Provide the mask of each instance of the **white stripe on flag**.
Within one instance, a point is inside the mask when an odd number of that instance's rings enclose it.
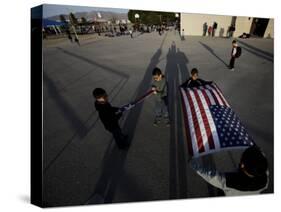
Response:
[[[216,91],[216,90],[211,87],[212,86],[207,85],[206,87],[212,91],[213,91],[214,94],[220,105],[224,106],[224,103],[223,102]]]
[[[194,156],[197,156],[199,152],[199,150],[197,144],[197,140],[195,130],[193,123],[191,109],[189,103],[189,102],[186,95],[187,95],[185,91],[185,89],[181,88],[182,95],[184,100],[185,108],[187,112],[188,116],[187,118],[188,118],[189,127],[191,140]]]
[[[205,152],[208,152],[210,150],[209,146],[207,133],[205,127],[205,126],[201,113],[200,108],[194,95],[194,92],[190,89],[188,89],[189,92],[192,99],[193,104],[195,109],[196,114],[199,125],[202,138],[204,149],[205,147]]]
[[[204,88],[201,88],[205,90],[208,97],[211,103],[211,105],[215,105],[216,104],[214,99],[213,98],[213,97],[209,90]]]
[[[206,99],[201,90],[198,89],[198,93],[202,103],[208,120],[212,135],[215,147],[215,151],[216,150],[220,148],[220,144],[219,139],[216,128],[213,118],[211,114],[210,109],[207,103]]]
[[[217,85],[215,84],[212,85],[216,88],[217,91],[223,99],[227,106],[230,107],[229,103],[227,102],[224,96],[221,92]]]

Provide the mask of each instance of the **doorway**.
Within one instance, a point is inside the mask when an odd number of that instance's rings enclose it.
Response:
[[[263,37],[269,21],[269,19],[263,18],[254,18],[251,26],[250,34],[257,37]]]

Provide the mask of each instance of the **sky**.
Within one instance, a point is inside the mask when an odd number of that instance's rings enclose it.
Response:
[[[105,8],[92,7],[80,6],[61,5],[48,4],[44,4],[43,9],[43,17],[45,18],[57,15],[63,14],[67,14],[71,12],[75,13],[78,12],[83,12],[100,11],[107,11],[119,13],[127,13],[128,11],[128,9],[123,9]]]

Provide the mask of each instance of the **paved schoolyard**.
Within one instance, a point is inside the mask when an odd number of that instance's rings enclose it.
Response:
[[[230,72],[224,65],[228,64],[231,48],[231,38],[187,37],[183,41],[176,32],[171,31],[159,36],[156,32],[138,35],[133,39],[128,37],[81,39],[81,46],[65,41],[50,45],[44,40],[43,59],[44,63],[43,88],[44,124],[44,200],[46,205],[52,206],[137,201],[216,196],[220,196],[221,192],[205,183],[187,164],[188,155],[184,133],[182,114],[177,86],[187,78],[191,69],[197,67],[202,78],[215,81],[220,87],[231,106],[240,118],[256,142],[264,151],[269,159],[270,171],[270,183],[267,192],[273,192],[273,40],[265,39],[256,39],[242,40],[237,43],[243,48],[242,56],[237,60],[235,72]],[[132,110],[124,115],[121,121],[124,130],[129,136],[132,142],[129,151],[121,151],[116,148],[111,136],[103,127],[94,108],[94,101],[92,97],[92,91],[96,86],[105,88],[113,105],[122,105],[145,93],[150,87],[152,69],[156,66],[161,67],[168,80],[170,105],[171,127],[153,127],[153,100],[149,98]],[[204,158],[204,163],[211,164],[221,170],[232,170],[237,166],[240,152],[224,152]]]

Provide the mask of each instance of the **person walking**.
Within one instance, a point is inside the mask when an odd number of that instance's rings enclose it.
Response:
[[[131,37],[132,39],[133,37],[133,33],[132,29],[129,29],[129,33]]]
[[[233,37],[233,34],[235,30],[236,30],[234,25],[231,25],[228,30],[228,32],[229,38]]]

